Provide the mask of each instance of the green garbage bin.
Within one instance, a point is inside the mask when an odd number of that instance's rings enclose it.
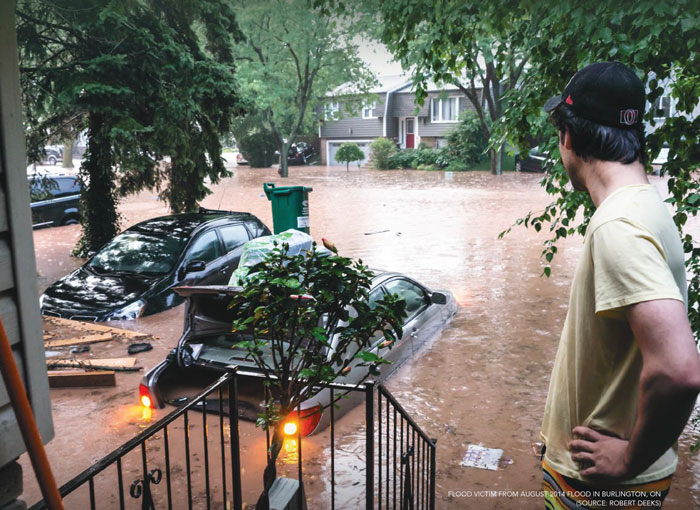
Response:
[[[309,208],[308,193],[312,191],[311,187],[300,186],[276,187],[274,183],[264,183],[264,191],[267,197],[272,203],[274,233],[277,234],[292,228],[309,234]]]

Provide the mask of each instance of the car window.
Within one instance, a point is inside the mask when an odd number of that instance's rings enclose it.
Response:
[[[149,275],[157,275],[169,273],[183,248],[184,240],[170,236],[151,235],[144,233],[128,231],[116,237],[100,250],[91,260],[88,265],[92,270],[100,274],[113,272],[118,273],[131,273]]]
[[[68,177],[64,178],[59,178],[55,179],[57,184],[56,188],[52,190],[52,192],[56,198],[78,194],[80,193],[80,188],[79,183],[77,179],[72,177]]]
[[[199,260],[207,263],[214,260],[222,255],[218,238],[214,230],[210,230],[196,237],[188,251],[187,261]]]
[[[246,223],[252,235],[252,238],[256,238],[265,235],[269,235],[265,228],[262,224],[256,221]]]
[[[377,302],[381,300],[384,296],[384,291],[380,288],[376,288],[369,293],[368,300],[368,304],[371,310],[377,307]]]
[[[220,232],[223,239],[226,252],[229,252],[240,246],[249,240],[248,232],[243,225],[231,225],[220,228]]]
[[[390,294],[397,294],[399,298],[406,300],[406,319],[411,318],[415,313],[428,304],[428,300],[423,289],[411,282],[400,278],[396,278],[389,281],[384,284],[386,291]]]

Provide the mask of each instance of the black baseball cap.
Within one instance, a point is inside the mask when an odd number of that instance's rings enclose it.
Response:
[[[549,113],[562,104],[567,104],[579,116],[593,122],[617,128],[628,129],[637,127],[642,123],[645,105],[645,89],[643,84],[633,71],[619,61],[594,63],[587,66],[578,71],[571,79],[561,95],[554,96],[547,101],[544,106],[545,111]]]

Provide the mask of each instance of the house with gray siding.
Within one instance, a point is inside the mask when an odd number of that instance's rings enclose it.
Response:
[[[353,97],[343,93],[344,88],[330,94],[321,115],[319,134],[322,164],[337,165],[335,154],[343,142],[354,142],[364,151],[365,157],[361,164],[365,164],[369,156],[371,142],[377,138],[384,137],[391,139],[401,148],[415,148],[421,143],[431,147],[441,147],[446,145],[449,132],[456,127],[462,112],[475,110],[469,99],[455,85],[446,85],[440,86],[434,83],[428,83],[428,95],[422,105],[417,104],[414,89],[410,80],[405,75],[378,77],[379,86],[369,92],[376,98],[369,104],[361,104],[358,108]]]

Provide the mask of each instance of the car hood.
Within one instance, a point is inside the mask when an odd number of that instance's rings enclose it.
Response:
[[[147,278],[140,275],[121,274],[101,275],[93,273],[83,267],[59,280],[46,290],[42,299],[42,313],[66,318],[75,317],[91,318],[95,320],[106,320],[114,312],[121,308],[147,296],[150,292],[162,279]]]

